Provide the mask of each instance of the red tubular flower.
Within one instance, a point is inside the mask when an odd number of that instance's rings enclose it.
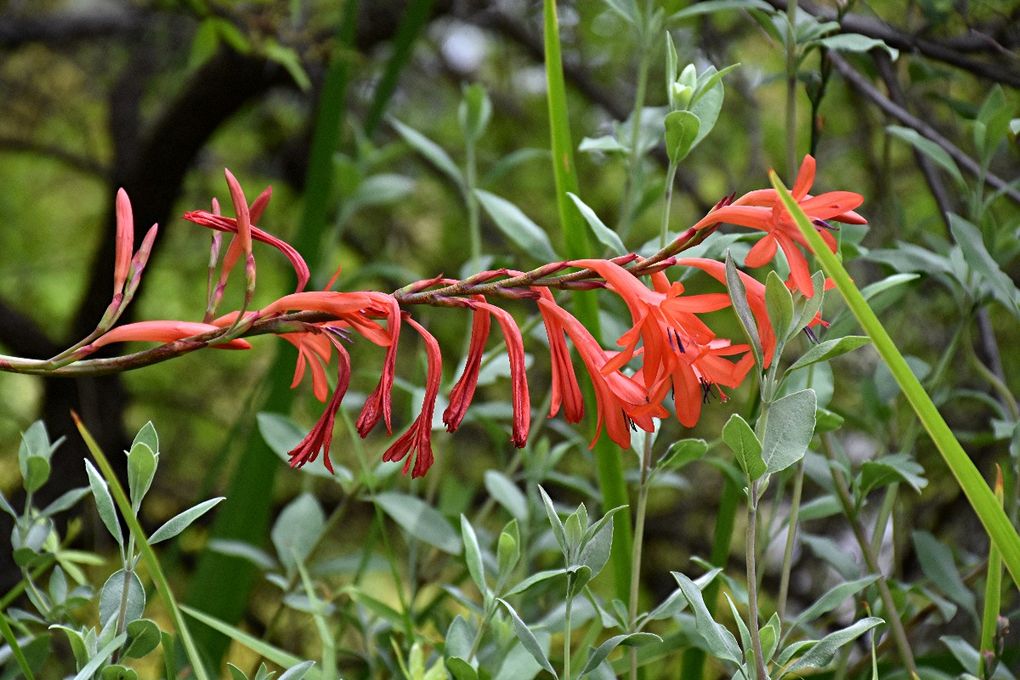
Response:
[[[388,434],[392,433],[391,417],[392,413],[391,393],[395,374],[395,366],[402,314],[398,303],[392,295],[377,293],[370,293],[376,312],[386,315],[389,342],[382,373],[377,387],[367,399],[356,424],[359,435],[364,438],[377,424],[381,414]]]
[[[744,261],[749,267],[759,267],[772,260],[778,248],[782,248],[791,269],[790,284],[808,298],[813,295],[813,286],[806,258],[796,244],[809,248],[798,228],[783,206],[774,189],[751,191],[732,203],[711,212],[694,225],[692,229],[701,229],[720,223],[728,223],[765,231],[765,236],[754,245]],[[853,210],[864,202],[861,194],[845,191],[835,191],[813,196],[808,193],[815,177],[815,159],[808,154],[802,164],[792,191],[793,196],[807,215],[818,228],[828,247],[835,253],[836,241],[826,229],[829,220],[864,225],[867,221]]]
[[[316,460],[321,449],[325,466],[332,474],[334,469],[329,455],[336,413],[349,386],[351,371],[350,357],[340,340],[329,330],[325,330],[327,340],[336,350],[338,355],[337,372],[337,385],[327,406],[313,428],[289,454],[291,467],[302,467],[305,463]]]
[[[218,326],[204,323],[169,320],[149,320],[121,325],[102,335],[88,346],[93,350],[112,343],[134,341],[171,342],[215,331],[223,330]],[[216,349],[251,349],[250,343],[242,339],[234,339],[225,343],[213,345]]]
[[[132,257],[133,249],[134,229],[132,207],[126,191],[121,187],[117,193],[115,205],[116,221],[116,234],[114,284],[114,296],[122,294],[127,277]]]
[[[567,422],[578,423],[584,418],[584,404],[568,348],[565,341],[565,330],[559,315],[553,312],[549,306],[539,305],[539,310],[545,327],[550,349],[552,373],[552,390],[549,417],[554,417],[562,404]],[[542,299],[555,305],[553,297],[549,289],[538,289]]]
[[[450,393],[448,406],[443,414],[443,420],[449,432],[457,431],[473,398],[477,385],[481,363],[491,326],[491,314],[485,307],[473,306],[472,328],[468,352],[463,371]],[[476,296],[476,300],[485,301],[481,296]]]
[[[601,434],[604,425],[610,439],[623,448],[630,448],[630,426],[636,426],[648,432],[654,431],[653,418],[668,417],[668,412],[657,402],[649,403],[645,388],[637,381],[627,377],[617,370],[605,374],[602,369],[610,358],[586,328],[574,317],[548,297],[538,300],[538,306],[551,316],[556,318],[563,329],[570,337],[590,376],[596,396],[597,428],[589,446],[594,446]]]
[[[413,478],[422,477],[435,461],[431,445],[431,432],[434,409],[442,375],[442,359],[438,342],[428,331],[408,316],[405,321],[420,334],[425,343],[428,366],[425,393],[421,412],[406,432],[395,441],[383,455],[382,459],[387,462],[405,460],[403,468],[404,475],[411,469]]]
[[[517,448],[522,448],[526,443],[530,427],[530,399],[525,367],[523,340],[520,330],[509,312],[486,302],[471,301],[469,304],[486,310],[495,316],[502,330],[509,359],[513,407],[513,428],[512,441]]]
[[[713,294],[679,297],[684,291],[682,284],[672,284],[666,294],[649,289],[637,278],[617,264],[604,260],[579,260],[570,263],[574,266],[589,268],[598,273],[627,304],[634,325],[617,341],[623,350],[604,366],[603,372],[616,371],[628,363],[637,352],[639,341],[642,346],[643,359],[642,374],[649,392],[654,395],[673,373],[676,362],[691,359],[685,356],[686,345],[709,342],[716,335],[694,314],[715,311],[730,305],[726,294]],[[672,301],[671,307],[663,304],[668,300]]]

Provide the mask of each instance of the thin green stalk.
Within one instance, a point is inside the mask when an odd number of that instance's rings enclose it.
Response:
[[[571,594],[573,575],[568,573],[567,578],[567,597],[565,603],[564,637],[563,644],[563,676],[564,680],[571,680],[571,655],[570,657],[572,627],[571,623],[572,605],[573,598]]]
[[[793,550],[795,543],[805,470],[805,463],[803,457],[798,465],[795,479],[790,512],[787,525],[787,530],[777,607],[777,612],[780,622],[784,620],[792,563]]]
[[[548,108],[552,156],[559,221],[563,232],[566,255],[572,259],[589,257],[592,253],[591,238],[582,217],[567,195],[568,191],[580,196],[574,162],[567,105],[555,0],[544,0],[544,42]],[[610,508],[629,505],[628,492],[618,448],[607,438],[600,438],[593,450],[600,489],[605,507]],[[632,547],[631,520],[629,509],[623,509],[615,525],[610,560],[612,567],[616,596],[625,600],[629,594],[630,571],[630,559]],[[597,338],[601,337],[597,298],[583,292],[575,292],[573,296],[575,316]],[[587,385],[584,389],[586,401],[593,399],[593,389]]]
[[[475,140],[468,135],[465,140],[465,182],[466,186],[464,197],[468,213],[469,238],[471,269],[477,271],[481,253],[481,234],[478,199],[475,193],[477,182],[477,166],[475,150]]]
[[[798,6],[797,0],[788,0],[787,7],[787,15],[788,25],[786,45],[786,151],[787,173],[788,180],[792,183],[797,170],[796,127],[797,52],[796,27],[796,18]]]
[[[26,680],[34,680],[34,675],[12,629],[11,628],[7,619],[6,612],[0,612],[0,632],[5,640],[6,640],[19,667]]]
[[[990,677],[987,661],[995,658],[995,641],[997,636],[999,615],[1001,607],[1002,579],[1002,563],[1001,556],[993,543],[989,550],[979,649],[979,657],[978,678],[985,678]],[[1004,490],[1002,470],[997,466],[995,489],[995,495],[1001,504],[1004,500]]]
[[[23,570],[23,578],[0,599],[0,610],[6,609],[11,603],[23,593],[31,582],[47,570],[56,561],[55,557],[51,555],[47,555],[42,560],[31,572],[27,573]]]
[[[1014,421],[1020,420],[1020,408],[1011,391],[994,372],[987,367],[982,360],[978,357],[970,338],[968,329],[964,343],[966,348],[968,358],[972,366],[978,373],[992,388],[998,394]]]
[[[76,413],[72,412],[73,419],[87,447],[95,459],[109,487],[111,493],[133,537],[137,540],[141,553],[157,591],[169,612],[197,680],[210,680],[192,637],[157,557],[146,537],[137,517],[132,510],[131,504],[115,472],[101,449],[79,418]]]
[[[773,172],[770,179],[779,196],[821,264],[826,275],[831,278],[865,331],[918,416],[1002,557],[1015,583],[1020,585],[1020,536],[1012,525],[989,487],[944,420],[905,360],[894,342],[864,298],[837,257],[828,248],[798,204]]]
[[[660,227],[660,248],[665,248],[668,242],[668,229],[672,198],[674,189],[675,179],[678,167],[676,162],[670,161],[667,171],[666,177],[665,198]]]
[[[397,86],[401,73],[409,61],[415,44],[428,22],[434,0],[410,0],[391,43],[393,49],[382,76],[375,89],[372,102],[365,118],[364,129],[366,135],[371,136],[381,121],[387,106]]]
[[[827,433],[821,436],[823,450],[830,463],[829,468],[841,506],[863,555],[869,571],[877,576],[876,584],[886,613],[887,622],[901,661],[908,671],[911,678],[916,677],[917,673],[916,666],[903,623],[894,601],[885,576],[879,566],[876,552],[872,550],[854,506],[847,481],[842,472],[836,465],[831,464],[835,457],[833,451],[831,434]]]
[[[872,533],[871,542],[871,549],[875,554],[879,554],[884,538],[885,532],[885,528],[894,510],[899,488],[899,482],[894,482],[887,487]],[[893,562],[895,565],[895,558]]]
[[[653,444],[652,433],[645,433],[644,444],[641,463],[632,557],[628,617],[628,630],[633,631],[635,627],[637,617],[639,600],[644,528],[645,524]],[[636,680],[638,676],[638,660],[636,648],[630,648],[630,680]]]
[[[652,51],[642,44],[638,70],[638,75],[632,117],[630,140],[630,151],[628,157],[628,167],[623,208],[620,216],[618,230],[621,239],[626,239],[632,226],[639,199],[639,189],[641,185],[641,161],[640,144],[641,126]],[[644,43],[644,36],[639,34],[639,41]]]
[[[758,680],[767,680],[768,676],[765,666],[759,628],[757,563],[757,549],[756,530],[758,521],[757,512],[758,480],[754,480],[749,484],[745,549],[747,587],[748,591],[748,627],[751,638],[757,677]]]

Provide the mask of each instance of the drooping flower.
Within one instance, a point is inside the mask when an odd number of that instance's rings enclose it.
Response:
[[[396,299],[391,295],[379,293],[371,293],[374,313],[384,315],[387,320],[387,333],[390,339],[379,382],[371,395],[367,398],[356,424],[357,429],[361,437],[365,437],[376,426],[381,414],[388,434],[392,434],[392,426],[391,422],[392,408],[391,394],[395,373],[396,358],[400,332],[402,312]]]
[[[566,421],[570,423],[578,423],[584,418],[584,405],[569,351],[566,345],[564,325],[559,315],[553,311],[555,304],[549,289],[539,288],[540,298],[553,305],[539,305],[539,309],[545,328],[549,344],[551,360],[552,390],[548,417],[554,417],[562,405]]]
[[[151,320],[120,325],[102,335],[84,348],[91,351],[112,343],[134,341],[146,341],[166,343],[223,330],[220,326],[204,323],[173,320]],[[243,339],[239,338],[210,346],[220,349],[251,349],[250,343]]]
[[[289,454],[291,467],[298,467],[315,460],[321,451],[323,455],[323,463],[331,474],[334,470],[329,454],[336,414],[339,409],[350,383],[351,371],[350,357],[339,336],[334,333],[332,329],[326,327],[319,331],[310,332],[322,332],[337,353],[337,383],[329,402],[313,428]]]
[[[442,358],[438,342],[428,331],[408,315],[404,321],[420,334],[425,344],[428,365],[425,392],[421,411],[407,431],[391,444],[381,458],[387,462],[404,460],[403,471],[405,475],[410,469],[413,478],[422,477],[435,461],[431,445],[431,433],[434,410],[441,380],[442,368]]]
[[[485,302],[471,301],[469,304],[486,310],[495,316],[504,336],[510,367],[510,374],[512,389],[513,417],[512,440],[517,449],[525,446],[530,428],[530,398],[525,369],[525,359],[522,336],[519,328],[510,313],[503,309]]]
[[[453,432],[457,430],[462,422],[476,390],[482,360],[491,325],[491,313],[484,307],[474,306],[469,346],[464,368],[460,377],[450,392],[448,406],[445,410],[442,417],[448,431]],[[485,301],[480,295],[474,299]]]
[[[773,259],[778,248],[782,248],[790,267],[790,285],[807,297],[812,297],[814,289],[806,258],[797,246],[809,247],[796,225],[782,204],[776,192],[770,188],[750,192],[734,201],[711,212],[694,225],[692,229],[701,229],[720,223],[728,223],[764,231],[765,235],[752,248],[744,261],[747,266],[760,267]],[[835,252],[837,243],[828,230],[830,220],[846,223],[865,224],[866,220],[853,210],[864,202],[860,194],[847,191],[834,191],[815,196],[808,193],[815,177],[815,159],[809,155],[804,158],[791,194],[819,231],[829,249]]]

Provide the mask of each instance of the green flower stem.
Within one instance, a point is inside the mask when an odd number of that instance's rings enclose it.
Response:
[[[864,298],[835,254],[829,251],[823,240],[786,188],[772,171],[770,179],[778,194],[821,264],[826,275],[830,277],[869,337],[921,421],[1002,557],[1015,583],[1020,585],[1020,536],[1009,521],[994,495],[944,420],[903,357],[898,348]]]
[[[797,467],[790,512],[787,524],[787,532],[777,606],[777,611],[780,621],[784,620],[785,611],[792,565],[793,548],[795,543],[805,470],[805,465],[803,457]]]
[[[145,562],[157,591],[169,612],[197,680],[210,680],[208,676],[165,574],[155,553],[148,542],[137,517],[132,510],[131,504],[117,476],[102,450],[73,410],[72,417],[87,447],[95,459],[109,487],[111,493],[132,535],[138,542],[142,558]]]
[[[987,571],[982,617],[980,642],[979,647],[979,659],[978,678],[984,678],[991,677],[986,663],[988,657],[994,658],[995,652],[995,640],[997,635],[999,614],[1001,607],[1002,579],[1002,563],[1001,556],[993,543],[989,548]],[[1001,504],[1004,500],[1004,492],[1002,470],[997,467],[995,494]]]
[[[572,628],[571,624],[572,604],[573,598],[571,593],[573,582],[573,573],[567,573],[567,595],[565,603],[564,637],[563,644],[563,674],[562,676],[564,680],[571,680],[571,640]]]
[[[757,680],[769,680],[764,660],[759,629],[757,559],[757,533],[758,515],[757,510],[758,480],[749,481],[748,496],[746,539],[745,543],[746,575],[748,594],[748,627],[751,638],[756,671]]]
[[[652,433],[645,433],[639,481],[631,566],[628,618],[628,630],[634,632],[638,612],[643,543],[653,445]],[[637,648],[632,647],[629,654],[630,660],[630,680],[636,680],[638,676],[638,663]]]
[[[871,541],[870,545],[872,550],[875,554],[879,554],[885,533],[885,529],[894,511],[899,489],[899,482],[893,482],[886,489],[880,509],[873,528]],[[894,555],[896,546],[893,540]],[[892,563],[896,564],[895,557]]]
[[[858,515],[854,506],[847,481],[842,472],[837,466],[831,464],[835,457],[833,451],[831,434],[827,433],[821,436],[823,450],[830,463],[829,468],[840,503],[863,555],[869,571],[877,576],[876,582],[886,615],[892,637],[896,645],[901,661],[909,672],[910,678],[917,675],[916,666],[903,624],[885,577],[879,566],[876,553],[868,542]]]
[[[798,0],[788,0],[787,7],[787,15],[788,27],[786,40],[786,157],[788,181],[793,182],[797,169],[796,132],[796,93],[797,83],[798,53],[796,35],[796,19],[798,7]]]

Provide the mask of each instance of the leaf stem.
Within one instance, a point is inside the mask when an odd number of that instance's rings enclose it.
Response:
[[[757,514],[758,480],[750,481],[748,489],[747,521],[745,547],[746,573],[748,596],[748,627],[751,638],[757,678],[759,680],[768,680],[760,637],[759,626],[757,562],[757,527],[758,519]]]

